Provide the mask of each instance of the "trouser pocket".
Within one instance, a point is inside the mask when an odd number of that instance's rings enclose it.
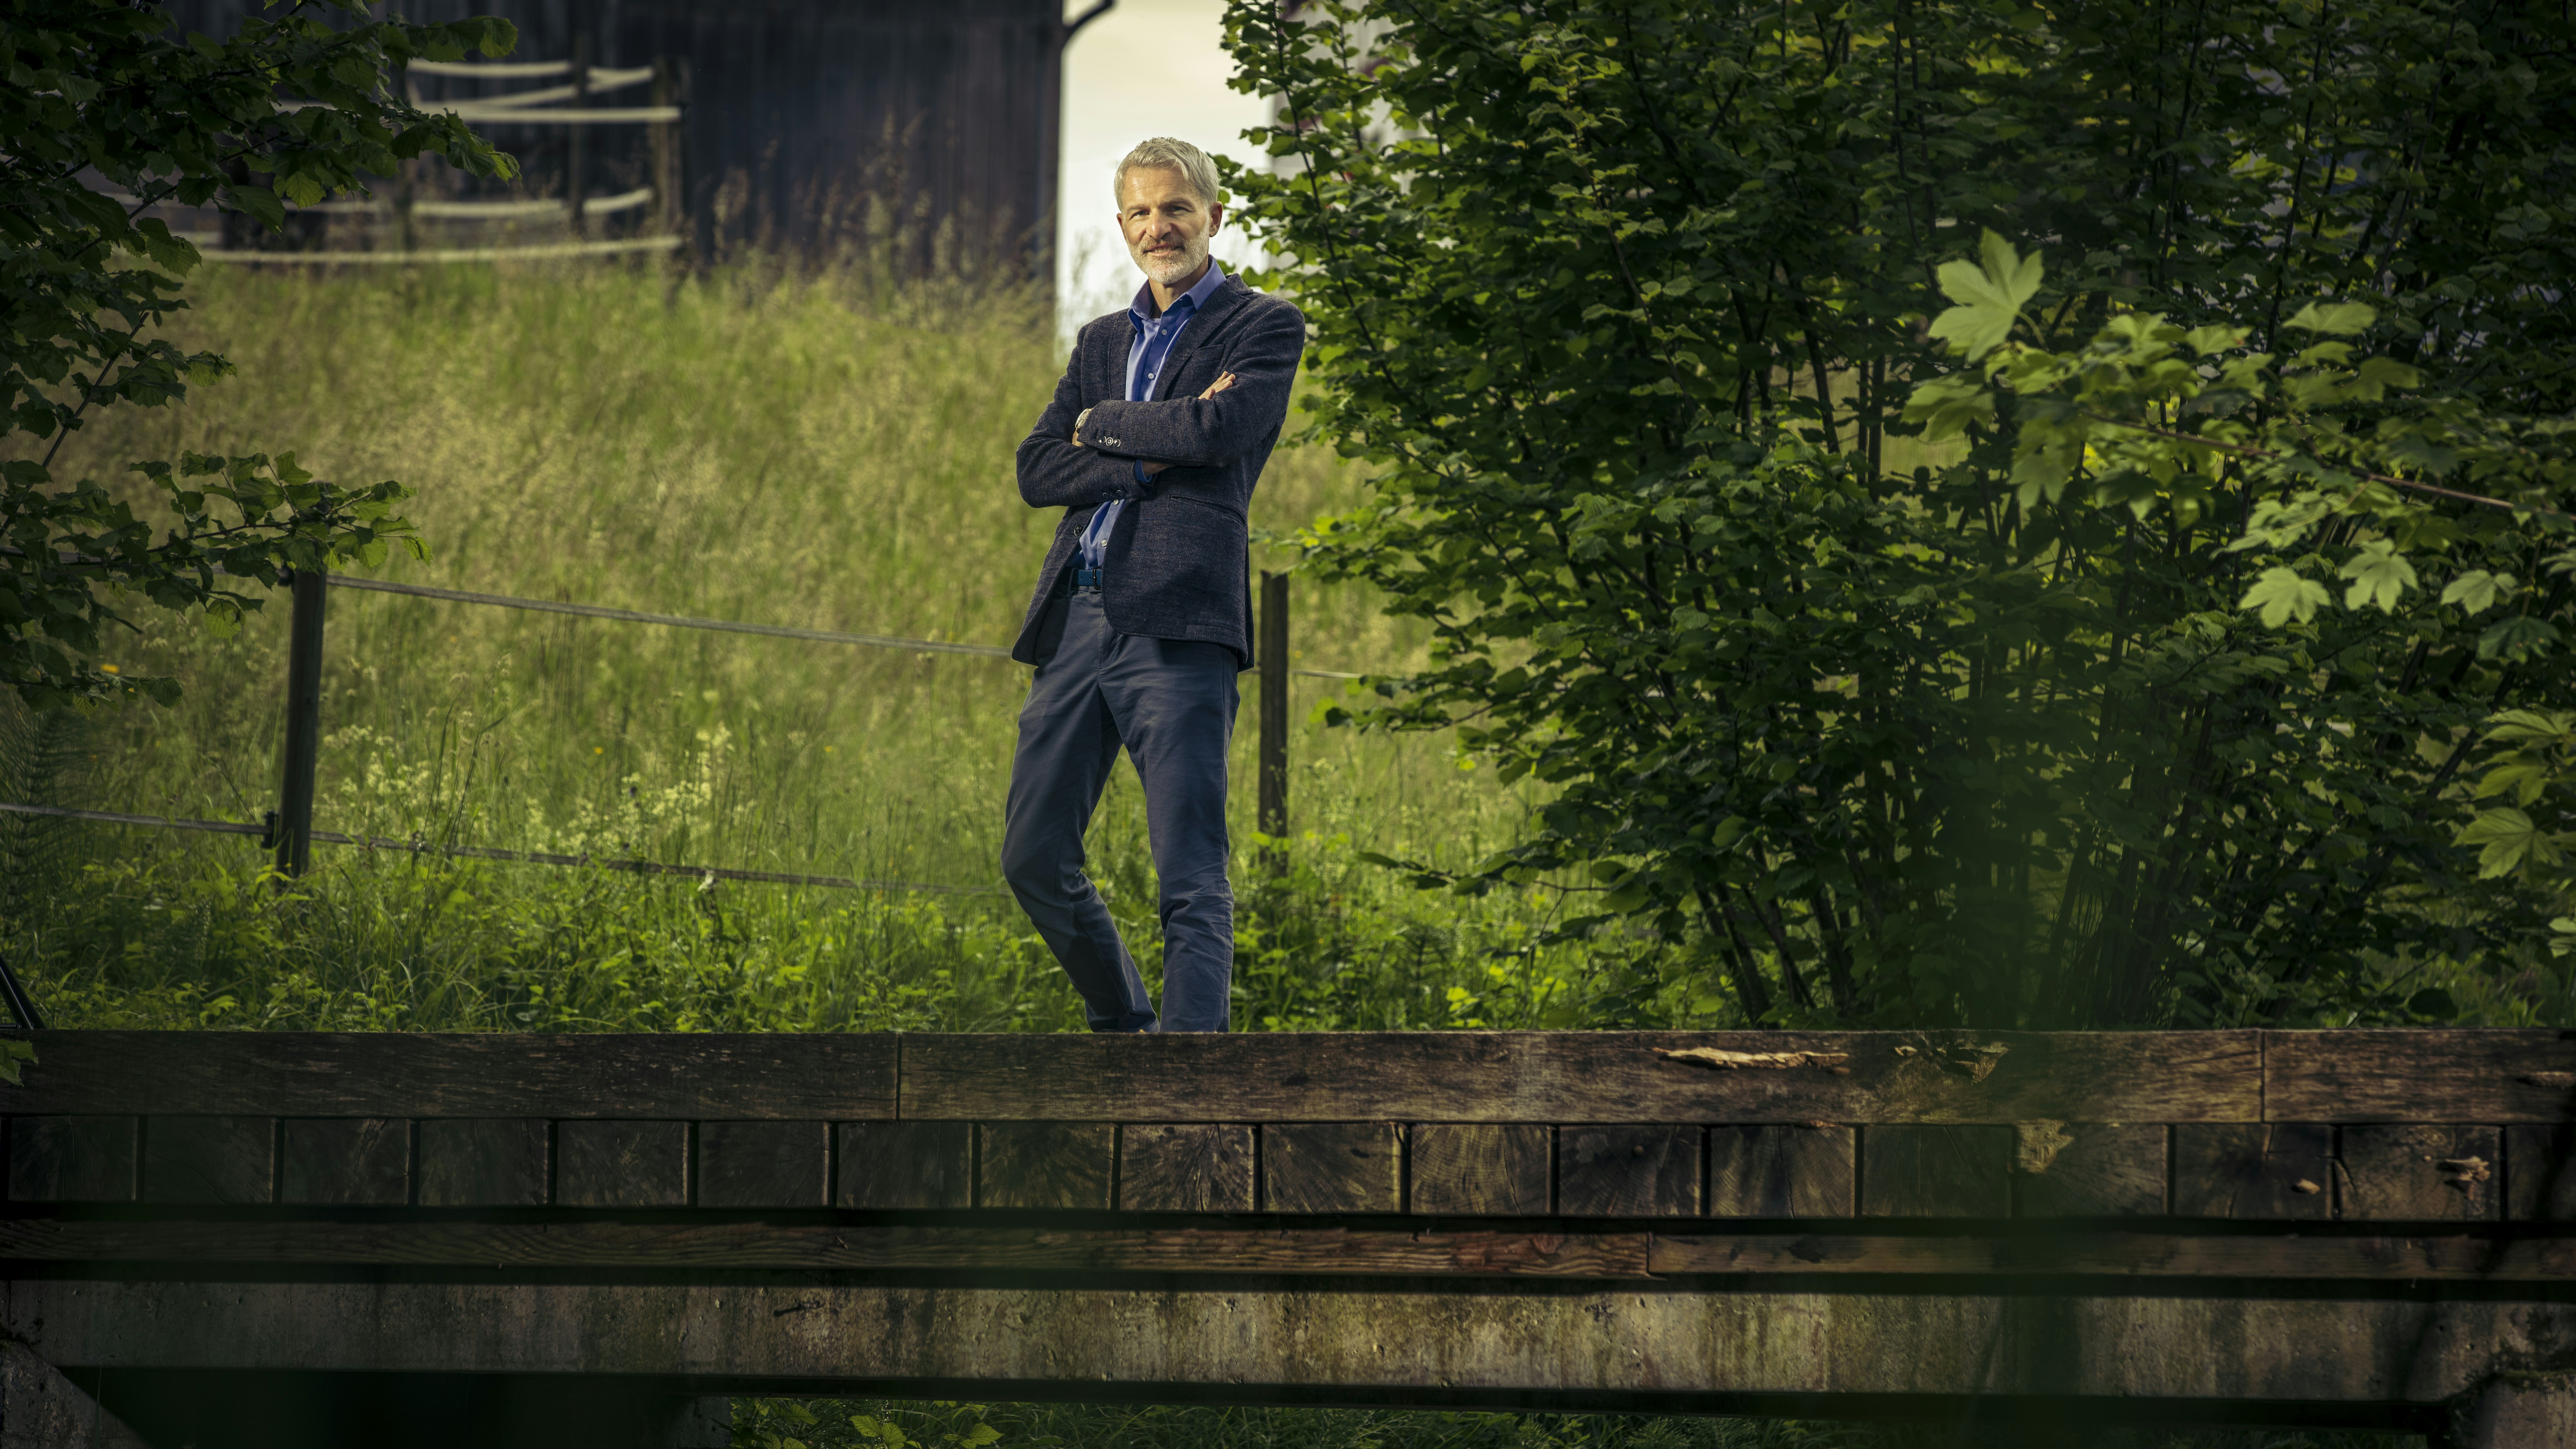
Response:
[[[1050,601],[1041,620],[1038,633],[1033,645],[1033,652],[1037,666],[1042,667],[1054,657],[1061,648],[1071,601],[1070,595],[1058,592]]]

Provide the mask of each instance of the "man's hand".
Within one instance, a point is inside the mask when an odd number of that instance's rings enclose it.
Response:
[[[1236,375],[1230,371],[1223,374],[1198,395],[1198,400],[1210,400],[1236,383]],[[1171,465],[1156,463],[1140,464],[1143,473],[1149,477],[1158,474]],[[1080,419],[1077,419],[1075,445],[1079,446]]]

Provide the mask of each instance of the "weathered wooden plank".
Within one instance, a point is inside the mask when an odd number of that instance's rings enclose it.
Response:
[[[1408,1131],[1410,1211],[1417,1214],[1468,1216],[1541,1216],[1550,1212],[1552,1131],[1542,1124],[1413,1124]]]
[[[837,1183],[834,1204],[844,1209],[889,1210],[965,1208],[972,1205],[974,1130],[969,1123],[868,1122],[836,1123]]]
[[[2576,1032],[2552,1028],[2285,1032],[2264,1032],[2265,1086],[2263,1120],[2352,1124],[2546,1123],[2576,1121]],[[2134,1120],[2149,1120],[2148,1114],[2125,1114]]]
[[[1267,1123],[1261,1128],[1262,1206],[1269,1211],[1287,1213],[1337,1213],[1398,1212],[1400,1204],[1401,1138],[1394,1123]]]
[[[2500,1128],[2405,1124],[2343,1126],[2338,1161],[2339,1216],[2349,1220],[2429,1219],[2487,1220],[2498,1216],[2497,1167],[2501,1159]]]
[[[783,1208],[828,1206],[831,1199],[829,1122],[752,1120],[699,1122],[697,1132],[696,1206],[715,1208]]]
[[[101,1263],[124,1261],[678,1269],[755,1268],[787,1271],[906,1270],[1313,1274],[1401,1274],[1566,1278],[1641,1278],[1647,1275],[1648,1238],[1640,1233],[1439,1232],[1253,1227],[1118,1229],[738,1223],[607,1223],[85,1222],[47,1219],[0,1220],[0,1260]]]
[[[1639,1122],[2013,1122],[2038,1119],[2152,1122],[2260,1120],[2259,1034],[2242,1031],[2119,1034],[1466,1032],[1339,1034],[1301,1033],[915,1035],[904,1046],[901,1116],[908,1120],[1280,1121],[1327,1120],[1581,1124]],[[1845,1056],[1843,1064],[1719,1070],[1657,1054],[1696,1047]]]
[[[557,1162],[554,1201],[562,1206],[599,1208],[676,1207],[688,1205],[689,1123],[682,1121],[581,1120],[555,1123]]]
[[[142,1201],[179,1204],[247,1204],[272,1202],[274,1185],[276,1118],[228,1116],[147,1116],[143,1134]]]
[[[1129,1211],[1250,1212],[1255,1204],[1254,1128],[1239,1124],[1144,1124],[1119,1127],[1119,1207]]]
[[[1856,1213],[1856,1150],[1854,1129],[1847,1125],[1821,1123],[1724,1126],[1709,1129],[1709,1215],[1713,1217],[1850,1217]]]
[[[1861,1215],[1866,1216],[2002,1218],[2010,1213],[2009,1169],[2015,1144],[2014,1129],[1997,1126],[1890,1125],[1867,1127],[1861,1132]]]
[[[2248,1124],[2182,1124],[2173,1130],[2172,1212],[2178,1216],[2243,1220],[2322,1221],[2333,1215],[2334,1128],[2316,1123],[2256,1123]]]
[[[1656,1234],[1651,1247],[1650,1270],[1659,1277],[1705,1274],[2039,1276],[2093,1275],[2165,1280],[2195,1278],[2317,1280],[2386,1284],[2418,1280],[2543,1284],[2576,1281],[2576,1238],[2523,1238],[2468,1232],[2376,1237],[2331,1237],[2299,1233],[2203,1235],[2165,1232],[2087,1231],[2038,1234],[1880,1235],[1826,1232],[1810,1234]]]
[[[558,1035],[374,1033],[49,1031],[32,1034],[40,1056],[8,1099],[11,1110],[30,1113],[189,1113],[310,1117],[456,1117],[882,1119],[894,1115],[896,1046],[894,1034],[775,1033],[749,1034],[657,1033]]]
[[[331,1118],[323,1119],[288,1119],[283,1125],[279,1201],[287,1204],[401,1206],[410,1200],[411,1123],[404,1119],[369,1118]]]
[[[542,1206],[549,1198],[551,1124],[544,1118],[462,1118],[425,1120],[419,1123],[420,1205],[434,1207],[495,1207]]]
[[[1593,1407],[1716,1409],[1715,1394],[1974,1395],[1992,1409],[2003,1396],[2089,1397],[2126,1418],[2156,1399],[2441,1406],[2494,1375],[2498,1363],[2548,1362],[2576,1337],[2576,1305],[2549,1302],[2285,1295],[1794,1292],[1761,1286],[1724,1294],[1654,1291],[1619,1282],[1518,1294],[1463,1280],[1450,1292],[1359,1285],[1317,1294],[1309,1282],[1106,1285],[1076,1289],[996,1284],[717,1282],[650,1284],[393,1281],[231,1282],[214,1295],[200,1282],[28,1277],[0,1283],[0,1326],[55,1364],[407,1372],[711,1374],[772,1383],[793,1378],[809,1394],[974,1381],[995,1400],[1036,1397],[1042,1387],[1137,1385],[1168,1401],[1174,1384],[1202,1385],[1245,1399],[1274,1384],[1311,1402],[1320,1388],[1443,1396],[1448,1404],[1526,1408],[1578,1392]]]
[[[9,1199],[21,1202],[132,1201],[136,1196],[139,1119],[133,1116],[17,1116],[9,1119]]]
[[[1697,1126],[1647,1125],[1566,1126],[1558,1129],[1558,1213],[1568,1216],[1663,1217],[1696,1215],[1699,1206],[1701,1130]]]
[[[2039,1122],[2018,1125],[2014,1183],[2022,1217],[2153,1216],[2166,1212],[2168,1169],[2167,1130],[2163,1125]]]
[[[755,1223],[143,1222],[30,1218],[0,1221],[0,1261],[88,1263],[164,1262],[783,1270],[1047,1270],[1077,1272],[1480,1275],[1608,1278],[1795,1274],[2280,1279],[2390,1283],[2416,1280],[2543,1284],[2576,1282],[2576,1236],[2525,1237],[2470,1231],[2363,1237],[2108,1231],[1939,1234],[1803,1233],[1561,1233],[1207,1227],[1068,1229],[1054,1227],[878,1226]]]
[[[2576,1124],[2513,1125],[2505,1129],[2506,1218],[2516,1221],[2576,1221]]]
[[[1108,1209],[1112,1201],[1112,1176],[1116,1147],[1116,1126],[1100,1123],[1009,1122],[978,1125],[977,1206],[991,1208]]]

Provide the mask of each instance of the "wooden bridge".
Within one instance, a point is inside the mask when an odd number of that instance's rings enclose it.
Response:
[[[1971,1418],[1978,1424],[2295,1422],[2435,1429],[2471,1446],[2576,1443],[2576,1171],[2576,1032],[2239,1032],[2106,1035],[1477,1033],[1095,1037],[974,1035],[590,1036],[40,1032],[22,1086],[0,1086],[7,1161],[0,1329],[156,1444],[311,1441],[402,1443],[403,1425],[587,1403],[585,1443],[722,1442],[698,1401],[739,1394],[856,1394]]]

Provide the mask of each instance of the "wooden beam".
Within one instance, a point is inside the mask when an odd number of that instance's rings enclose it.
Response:
[[[2576,1124],[2514,1126],[2505,1129],[2507,1184],[2505,1216],[2511,1221],[2576,1221]]]
[[[2119,1033],[2115,1034],[1486,1032],[1173,1034],[1136,1038],[1075,1034],[909,1035],[904,1046],[901,1116],[910,1120],[1269,1121],[1382,1120],[1489,1123],[2011,1123],[2030,1120],[2160,1122],[2261,1120],[2263,1106],[2257,1032]],[[1816,1052],[1814,1064],[1715,1068],[1659,1054],[1698,1046],[1790,1058]]]
[[[2498,1215],[2501,1172],[2500,1129],[2493,1127],[2410,1124],[2343,1127],[2338,1158],[2338,1216],[2347,1220],[2491,1220]]]
[[[551,1176],[551,1124],[542,1118],[463,1118],[419,1122],[420,1205],[432,1207],[540,1207],[548,1201]]]
[[[1999,1126],[1888,1125],[1864,1129],[1861,1144],[1861,1210],[1862,1216],[2002,1218],[2010,1216],[2009,1169],[2016,1133]]]
[[[1392,1213],[1400,1210],[1402,1145],[1398,1129],[1391,1123],[1268,1123],[1261,1128],[1263,1209],[1284,1213]]]
[[[12,1114],[186,1113],[296,1117],[577,1117],[862,1120],[894,1116],[896,1047],[893,1034],[604,1034],[552,1036],[489,1034],[51,1031],[30,1034],[40,1058],[26,1068],[23,1088],[0,1088],[0,1105]]]
[[[772,1208],[825,1207],[831,1202],[829,1123],[754,1120],[702,1122],[697,1125],[696,1205],[711,1208]]]
[[[554,1202],[562,1206],[604,1208],[681,1207],[689,1204],[689,1123],[681,1121],[594,1120],[558,1122],[555,1127],[557,1160]]]
[[[326,1264],[546,1268],[1031,1271],[1640,1278],[1647,1276],[1649,1241],[1644,1234],[1511,1230],[1428,1233],[1382,1230],[1187,1227],[1120,1229],[728,1223],[136,1222],[0,1219],[0,1261]]]
[[[1108,1210],[1111,1206],[1117,1128],[1109,1124],[1008,1122],[978,1127],[977,1206],[991,1208]]]
[[[1545,1126],[1486,1124],[1415,1124],[1410,1127],[1410,1212],[1420,1215],[1496,1216],[1544,1216],[1551,1208],[1552,1131]]]
[[[404,1206],[410,1201],[411,1130],[407,1119],[333,1118],[329,1119],[290,1119],[284,1123],[279,1202],[289,1204],[357,1206]]]
[[[1557,1212],[1570,1217],[1695,1217],[1699,1209],[1701,1129],[1692,1126],[1630,1125],[1565,1127],[1558,1132]]]
[[[672,1269],[1015,1271],[1627,1278],[1768,1275],[2291,1280],[2391,1284],[2413,1280],[2544,1285],[2576,1282],[2576,1236],[2529,1237],[2473,1229],[2364,1236],[2082,1230],[1921,1234],[1870,1233],[1845,1226],[1804,1233],[1588,1233],[1520,1227],[1447,1232],[1222,1225],[1081,1229],[1049,1227],[905,1226],[748,1222],[156,1221],[25,1218],[0,1220],[0,1262],[108,1264],[124,1263]]]
[[[0,1328],[59,1366],[736,1376],[830,1392],[837,1386],[975,1382],[993,1401],[1054,1396],[1078,1385],[1205,1386],[1257,1397],[1262,1387],[1493,1393],[1525,1406],[1560,1390],[1623,1395],[1638,1410],[1690,1393],[2042,1395],[2101,1399],[2125,1415],[2156,1399],[2439,1406],[2484,1383],[2498,1362],[2547,1362],[2576,1336],[2576,1305],[2554,1302],[2269,1296],[1740,1291],[1711,1295],[1624,1281],[1521,1294],[1463,1281],[1454,1290],[1224,1281],[1082,1288],[758,1281],[654,1284],[441,1282],[396,1275],[381,1281],[232,1281],[212,1295],[196,1280],[23,1277],[0,1284]]]
[[[2177,1216],[2253,1220],[2323,1221],[2333,1217],[2334,1128],[2316,1123],[2182,1124],[2173,1130],[2172,1210]]]
[[[140,1118],[132,1116],[65,1116],[16,1117],[9,1120],[8,1195],[12,1202],[130,1202],[136,1197]]]
[[[1240,1124],[1144,1125],[1119,1127],[1119,1208],[1128,1211],[1185,1212],[1249,1212],[1255,1205],[1254,1128]]]
[[[2324,1280],[2389,1284],[2420,1280],[2534,1284],[2576,1281],[2576,1241],[2565,1237],[2521,1238],[2466,1232],[2356,1237],[2303,1234],[2209,1235],[2152,1231],[1886,1235],[1827,1230],[1809,1234],[1656,1234],[1649,1265],[1659,1278],[1696,1274],[2105,1276],[2162,1280],[2200,1278]]]
[[[257,1116],[191,1116],[150,1116],[145,1122],[141,1200],[152,1203],[189,1204],[267,1204],[274,1200],[276,1119]]]
[[[2040,1122],[2017,1126],[2014,1185],[2020,1217],[2086,1217],[2157,1216],[2167,1212],[2168,1130],[2160,1125]]]
[[[1852,1127],[1813,1123],[1714,1127],[1709,1132],[1710,1217],[1850,1217],[1856,1215],[1856,1146]]]
[[[967,1123],[854,1122],[836,1124],[837,1181],[834,1204],[843,1209],[874,1210],[956,1209],[972,1206],[974,1128]]]
[[[2549,1029],[2264,1032],[2264,1120],[2345,1124],[2418,1123],[2538,1123],[2576,1121],[2576,1032]],[[2132,1120],[2154,1120],[2147,1114],[2132,1114]]]

